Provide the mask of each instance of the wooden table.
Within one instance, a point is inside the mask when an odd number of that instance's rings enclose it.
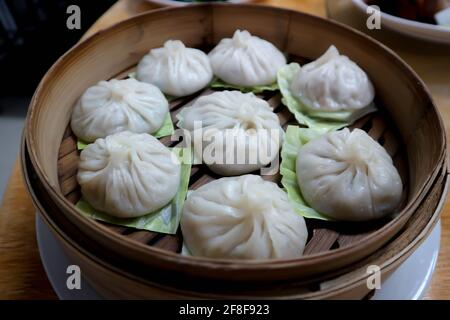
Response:
[[[0,299],[57,299],[48,281],[40,260],[36,242],[34,209],[25,189],[24,183],[20,169],[19,160],[17,160],[4,196],[0,209]],[[423,48],[413,47],[412,50],[401,50],[400,54],[410,63],[428,84],[443,115],[446,125],[450,127],[450,81],[448,73],[450,67],[446,68],[450,62],[450,55],[428,48],[431,52],[428,63],[422,63],[424,54],[430,54]],[[442,216],[442,236],[441,249],[437,269],[430,289],[427,295],[427,299],[450,299],[450,201],[445,206]],[[142,11],[154,9],[154,6],[138,0],[120,0],[105,13],[89,30],[85,37],[116,22],[125,19]],[[326,16],[325,0],[265,0],[261,3],[299,10],[322,16]]]

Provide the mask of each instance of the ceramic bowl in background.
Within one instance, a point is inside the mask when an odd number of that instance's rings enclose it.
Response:
[[[450,27],[436,25],[419,22],[398,17],[382,12],[381,13],[381,22],[383,26],[397,32],[416,38],[429,41],[442,43],[446,44],[450,44]],[[363,14],[368,14],[367,12],[368,6],[365,0],[352,0],[355,7]]]

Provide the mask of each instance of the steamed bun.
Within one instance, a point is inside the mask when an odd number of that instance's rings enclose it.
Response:
[[[277,116],[273,111],[268,102],[257,97],[252,93],[242,93],[238,91],[221,91],[198,98],[191,107],[185,107],[178,116],[180,120],[177,126],[190,132],[194,143],[194,149],[196,156],[209,166],[212,171],[225,176],[238,175],[252,172],[265,166],[270,163],[277,157],[282,141],[284,133]]]
[[[88,145],[81,153],[77,178],[80,185],[82,194],[93,208],[119,218],[132,218],[148,214],[161,208],[171,201],[177,192],[180,185],[181,165],[178,159],[171,151],[155,138],[148,134],[137,134],[129,132],[122,132],[108,136],[104,139],[98,139],[93,143]]]
[[[161,127],[165,118],[169,111],[167,100],[158,88],[150,84],[140,82],[134,79],[119,80],[113,79],[108,81],[101,81],[97,84],[88,88],[78,101],[73,111],[71,119],[71,127],[76,136],[87,142],[92,142],[99,138],[104,138],[109,135],[124,131],[128,131],[136,133],[153,133]]]
[[[246,87],[268,85],[276,82],[278,69],[286,64],[286,58],[272,43],[251,34],[245,30],[236,30],[232,38],[228,38],[222,39],[216,47],[208,54],[214,74],[222,80],[230,84]]]
[[[317,60],[303,66],[300,69],[294,77],[291,86],[291,92],[307,107],[315,110],[328,111],[339,111],[343,110],[350,111],[362,109],[369,106],[373,102],[375,94],[374,88],[367,74],[354,62],[346,56],[340,54],[335,46],[331,46],[324,55]]]
[[[361,221],[376,219],[391,213],[399,206],[402,194],[402,181],[399,174],[386,150],[368,135],[365,131],[358,129],[350,130],[346,128],[340,131],[332,132],[311,141],[299,150],[296,162],[296,170],[298,181],[302,194],[309,205],[321,213],[336,220]]]
[[[206,54],[200,50],[192,48],[188,48],[179,40],[169,40],[165,42],[163,47],[150,50],[150,52],[142,58],[137,67],[137,77],[139,80],[153,84],[159,88],[166,94],[177,97],[189,95],[194,93],[204,88],[211,82],[213,75],[209,60]]]
[[[284,191],[272,182],[264,181],[260,176],[252,175],[246,175],[238,177],[222,178],[209,183],[192,192],[188,197],[184,205],[181,226],[185,244],[190,252],[195,256],[229,259],[287,259],[300,257],[303,252],[308,235],[304,218],[296,214]]]

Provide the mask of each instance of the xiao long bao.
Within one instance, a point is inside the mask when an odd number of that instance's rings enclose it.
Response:
[[[230,84],[246,87],[250,87],[264,85],[268,85],[276,82],[278,69],[286,64],[286,57],[274,45],[267,41],[251,34],[245,30],[236,30],[232,38],[228,38],[222,39],[219,43],[208,55],[215,75],[222,80]]]
[[[108,135],[124,131],[129,131],[137,133],[152,133],[158,130],[162,125],[166,116],[169,111],[167,100],[158,88],[150,84],[140,82],[134,79],[119,80],[113,79],[108,81],[101,81],[97,84],[88,88],[78,101],[73,111],[71,119],[71,127],[76,136],[87,142],[92,142],[99,138],[104,138]]]
[[[194,144],[194,151],[197,158],[202,160],[213,171],[221,175],[230,176],[248,173],[259,169],[269,164],[277,157],[282,141],[284,133],[277,116],[266,101],[257,97],[252,93],[242,93],[238,91],[221,91],[198,98],[191,107],[185,107],[178,116],[178,126],[188,131]]]
[[[209,60],[206,54],[200,50],[192,48],[188,48],[179,40],[169,40],[165,42],[163,47],[150,50],[150,52],[142,58],[137,67],[137,78],[142,81],[150,83],[155,85],[168,95],[178,97],[189,95],[194,93],[204,88],[211,82],[213,75]]]
[[[93,143],[88,145],[81,153],[77,178],[81,188],[82,195],[95,209],[120,218],[132,218],[148,214],[161,208],[169,202],[176,194],[180,183],[181,165],[178,159],[171,151],[155,138],[148,134],[137,134],[129,132],[121,132],[102,139],[98,139]]]
[[[311,141],[299,150],[296,163],[296,169],[298,181],[302,194],[309,205],[321,213],[333,219],[349,221],[365,221],[380,218],[395,211],[400,204],[402,193],[402,182],[399,174],[386,150],[382,147],[364,131],[359,129],[350,130],[346,128],[339,131],[332,132]]]
[[[331,46],[325,54],[315,61],[301,67],[294,77],[291,86],[292,93],[308,108],[313,110],[328,111],[355,111],[371,107],[375,94],[374,88],[366,73],[355,63],[346,56],[340,54],[335,46]]]
[[[301,256],[305,246],[308,234],[304,218],[296,214],[284,191],[274,183],[263,180],[260,176],[252,175],[245,175],[240,177],[222,178],[209,183],[192,192],[186,200],[181,221],[181,228],[183,233],[185,244],[191,254],[195,256],[228,259],[289,259]]]

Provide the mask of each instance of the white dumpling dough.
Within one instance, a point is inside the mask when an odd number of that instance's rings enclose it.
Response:
[[[375,94],[374,88],[366,73],[355,63],[346,56],[340,54],[335,46],[331,46],[325,54],[315,61],[305,65],[295,75],[291,85],[291,90],[294,95],[304,103],[307,107],[319,110],[328,111],[337,111],[344,110],[349,111],[361,109],[367,107],[373,102]]]
[[[309,142],[299,150],[296,165],[296,169],[298,181],[302,194],[309,205],[321,213],[336,220],[355,221],[362,221],[376,219],[392,213],[398,207],[402,194],[402,182],[399,174],[386,150],[368,135],[365,131],[358,129],[350,131],[346,128],[340,131],[332,132]]]
[[[162,125],[166,116],[169,111],[167,100],[159,89],[155,86],[132,79],[118,80],[114,79],[109,81],[101,81],[97,84],[88,88],[78,101],[73,111],[71,119],[71,127],[76,136],[87,142],[92,142],[99,138],[104,138],[109,135],[119,132],[125,131],[129,131],[137,133],[152,133],[158,130]]]
[[[284,191],[274,183],[263,180],[260,176],[252,175],[246,175],[238,177],[222,178],[209,183],[190,193],[185,203],[181,220],[181,227],[185,244],[192,255],[212,258],[235,259],[287,259],[300,257],[303,252],[308,234],[304,218],[296,214]]]
[[[282,141],[284,133],[277,116],[273,111],[268,102],[257,97],[252,93],[243,93],[239,91],[220,91],[199,98],[189,107],[184,108],[180,114],[178,126],[191,132],[191,140],[194,144],[194,150],[198,159],[202,159],[204,163],[208,165],[211,170],[221,175],[227,176],[236,175],[252,172],[265,166],[272,162],[278,154]]]
[[[222,80],[230,84],[247,87],[273,84],[276,80],[278,70],[286,64],[286,58],[272,43],[251,34],[245,30],[236,30],[232,38],[228,38],[222,39],[219,43],[208,55],[210,59],[214,74]]]
[[[77,178],[80,185],[83,197],[96,209],[116,217],[123,218],[138,217],[156,211],[171,201],[177,192],[179,187],[181,166],[179,161],[175,155],[153,136],[146,134],[136,134],[128,132],[121,132],[96,141],[88,146],[81,152]]]
[[[166,94],[178,97],[192,94],[206,87],[212,80],[213,74],[208,57],[205,53],[200,50],[192,48],[187,48],[180,40],[167,40],[163,47],[150,50],[150,52],[142,58],[137,67],[137,78],[142,81],[154,84]]]

